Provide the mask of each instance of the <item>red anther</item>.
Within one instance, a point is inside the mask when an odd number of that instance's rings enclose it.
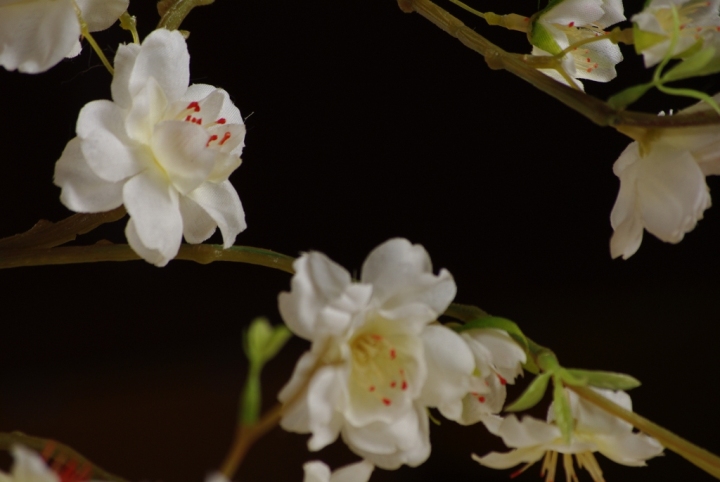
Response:
[[[396,381],[392,381],[390,384],[390,386],[391,388],[395,388],[397,384]]]
[[[586,60],[589,64],[591,61],[591,59],[590,58],[586,58]]]
[[[185,119],[186,122],[191,122],[192,120],[192,116],[188,115],[187,115]]]
[[[484,403],[486,399],[485,398],[484,396],[478,396],[477,399],[480,403]]]
[[[374,392],[376,388],[373,384],[372,386],[369,387],[369,390],[370,392]]]
[[[224,118],[220,118],[215,122],[218,124],[224,124],[226,123],[226,119]]]
[[[702,31],[702,27],[697,27],[696,30],[697,32],[701,32]]]
[[[373,340],[378,341],[380,341],[382,338],[383,337],[377,334],[371,334],[370,336]]]
[[[569,27],[573,27],[575,23],[574,21],[573,21],[569,23],[568,26]]]
[[[592,68],[588,68],[587,71],[588,73],[592,72],[593,69]]]
[[[391,405],[391,400],[387,398],[383,398],[382,400],[383,404],[385,404],[387,406]]]
[[[209,147],[210,143],[218,139],[218,136],[214,134],[209,138],[209,139],[206,144],[206,147]]]
[[[390,359],[393,360],[396,358],[396,353],[395,349],[391,349],[390,352]]]
[[[195,112],[199,112],[201,109],[199,105],[199,103],[194,101],[195,102],[192,102],[185,108],[189,110],[191,109],[195,111]]]
[[[407,389],[408,387],[408,385],[406,381],[403,381],[401,387],[401,388],[403,391]]]
[[[501,377],[498,373],[497,376],[502,386],[507,384],[506,378],[505,380],[502,376]]]

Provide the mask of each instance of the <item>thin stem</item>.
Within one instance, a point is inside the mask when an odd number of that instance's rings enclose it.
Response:
[[[570,52],[578,47],[588,44],[608,39],[612,37],[612,35],[609,31],[604,34],[596,37],[591,37],[581,40],[570,45],[562,51],[553,57],[560,59]]]
[[[0,249],[0,269],[30,266],[74,264],[107,261],[126,261],[142,259],[128,245],[122,244],[98,244],[87,246],[56,247],[49,249]],[[219,261],[237,262],[264,266],[280,270],[291,274],[295,272],[292,266],[294,258],[265,249],[243,246],[233,246],[227,249],[217,245],[201,244],[197,245],[182,245],[175,259],[191,260],[203,264]]]
[[[74,461],[79,467],[88,465],[91,469],[90,475],[92,479],[113,482],[127,482],[126,480],[99,467],[90,461],[75,450],[63,444],[50,439],[30,436],[17,431],[15,432],[0,432],[0,448],[7,450],[14,445],[21,445],[42,453],[52,452],[48,456],[58,459],[61,457],[65,460]]]
[[[587,387],[573,386],[566,386],[583,398],[600,407],[609,413],[631,424],[643,432],[656,438],[662,445],[678,454],[687,460],[715,477],[720,479],[720,457],[717,456],[660,426],[641,416],[618,405]]]
[[[77,18],[81,28],[81,32],[82,36],[86,39],[98,56],[103,64],[110,73],[112,75],[114,75],[114,71],[113,67],[106,57],[93,37],[90,33],[86,22],[83,17],[80,9],[76,2],[73,0],[73,4],[76,12]]]
[[[514,74],[573,109],[593,122],[602,126],[678,127],[720,124],[720,117],[713,110],[669,116],[660,116],[640,112],[616,110],[605,102],[560,83],[538,71],[538,62],[547,62],[532,56],[508,53],[465,25],[458,19],[429,0],[398,0],[399,7],[406,13],[416,12],[449,34],[459,39],[463,44],[484,56],[490,68],[497,70],[504,69]]]
[[[192,9],[198,6],[204,6],[212,4],[215,0],[174,0],[168,6],[166,2],[159,2],[158,7],[162,4],[163,11],[160,12],[162,17],[157,27],[158,29],[163,28],[170,30],[177,30],[180,26],[182,22]]]
[[[485,14],[481,12],[470,7],[459,0],[450,0],[452,3],[473,14],[481,18],[485,19]]]

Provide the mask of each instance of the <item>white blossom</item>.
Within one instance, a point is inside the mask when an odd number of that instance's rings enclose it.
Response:
[[[505,402],[506,396],[506,384],[513,384],[516,377],[522,373],[522,364],[526,362],[526,355],[524,351],[505,331],[497,329],[469,329],[460,334],[473,353],[476,367],[472,376],[480,383],[474,383],[475,389],[464,397],[462,415],[457,421],[465,425],[473,424],[483,419],[486,415],[500,412]]]
[[[39,73],[51,68],[65,57],[71,57],[79,53],[79,39],[81,31],[75,8],[75,4],[79,8],[90,32],[103,30],[111,26],[128,7],[128,0],[0,0],[0,65],[9,70],[17,70],[27,73]]]
[[[303,464],[304,474],[303,482],[367,482],[372,474],[374,467],[370,462],[364,460],[339,468],[331,473],[329,468],[325,463],[318,461],[313,461]]]
[[[674,48],[670,55],[674,56],[682,54],[699,43],[703,43],[717,36],[720,28],[720,18],[718,11],[720,4],[720,0],[651,0],[646,5],[642,12],[634,15],[631,20],[637,25],[634,35],[636,52],[643,54],[645,66],[650,67],[659,63],[668,55],[675,29],[675,23],[673,9],[675,9],[679,21],[678,30],[679,34]]]
[[[318,450],[335,441],[339,434],[354,452],[380,467],[392,469],[404,464],[415,466],[425,461],[430,452],[427,406],[442,406],[445,411],[459,414],[462,409],[462,398],[469,388],[464,383],[474,368],[473,357],[461,337],[448,328],[432,323],[447,307],[455,295],[455,283],[446,269],[434,276],[429,257],[424,249],[403,239],[391,239],[373,250],[364,263],[360,280],[353,283],[348,272],[320,253],[310,251],[296,260],[291,292],[279,296],[280,311],[287,325],[295,334],[312,342],[311,350],[301,357],[290,381],[278,396],[287,406],[280,425],[287,430],[312,434],[308,444],[310,450]]]
[[[533,25],[531,40],[534,46],[532,55],[541,56],[556,55],[572,45],[584,40],[605,34],[604,29],[625,19],[621,0],[565,0],[540,13]],[[603,39],[575,47],[562,60],[562,68],[571,79],[575,86],[582,89],[583,85],[578,79],[586,79],[601,82],[608,82],[616,77],[615,65],[624,59],[619,48],[608,39]],[[540,71],[564,84],[568,84],[566,78],[554,69],[540,69]]]
[[[720,128],[716,125],[695,127],[663,129],[652,132],[642,144],[636,141],[628,146],[613,166],[613,170],[620,180],[620,189],[610,217],[614,233],[609,243],[613,259],[622,256],[625,260],[633,255],[641,244],[644,229],[665,242],[677,243],[702,219],[704,210],[710,207],[711,199],[705,179],[705,175],[720,174]],[[708,109],[707,104],[698,104],[682,112],[688,113]]]
[[[581,399],[572,391],[566,390],[575,422],[569,443],[564,442],[560,429],[554,424],[553,405],[548,412],[548,421],[544,422],[530,417],[524,417],[520,422],[514,414],[504,418],[494,416],[483,421],[490,432],[501,437],[507,446],[516,449],[506,453],[493,452],[482,457],[473,454],[473,459],[485,466],[497,469],[507,469],[522,463],[527,464],[513,475],[525,470],[540,459],[544,458],[541,474],[547,482],[555,481],[556,463],[561,453],[567,480],[577,480],[573,464],[573,455],[577,460],[579,467],[587,469],[595,482],[603,482],[602,472],[593,452],[599,452],[614,462],[628,466],[644,466],[647,459],[660,455],[664,448],[653,438],[641,433],[634,433],[632,425],[619,419],[593,404]],[[598,393],[628,410],[632,409],[631,399],[626,392],[594,389]]]
[[[35,452],[19,445],[14,445],[11,449],[11,453],[14,459],[14,463],[9,473],[4,473],[0,471],[0,482],[60,482],[60,478],[54,471],[50,469],[42,458]]]
[[[124,204],[130,216],[125,232],[130,246],[147,261],[162,267],[177,254],[183,235],[188,243],[201,243],[219,227],[226,248],[232,245],[237,234],[245,229],[244,213],[238,195],[227,177],[242,163],[239,157],[244,145],[245,128],[240,113],[224,90],[203,84],[189,85],[189,56],[185,41],[179,32],[160,29],[150,34],[141,45],[120,45],[115,58],[115,73],[111,86],[113,101],[102,100],[90,102],[80,112],[76,128],[77,136],[69,142],[56,166],[54,183],[62,188],[61,201],[70,209],[79,212],[103,212]]]

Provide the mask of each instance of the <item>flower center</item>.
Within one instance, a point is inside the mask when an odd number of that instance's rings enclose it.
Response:
[[[397,395],[408,389],[408,384],[406,374],[403,365],[402,355],[388,337],[375,333],[363,333],[355,337],[350,344],[352,356],[352,375],[353,381],[366,391],[370,393],[385,405],[390,406]]]
[[[202,107],[199,102],[195,101],[189,103],[187,107],[178,114],[178,118],[188,122],[194,123],[201,126],[203,125]],[[220,136],[217,134],[211,134],[207,142],[206,147],[210,147],[214,143],[220,146],[224,145],[233,135],[227,131]],[[226,119],[222,117],[211,123],[205,125],[206,128],[226,124]]]

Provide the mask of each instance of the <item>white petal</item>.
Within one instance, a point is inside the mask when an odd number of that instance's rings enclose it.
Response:
[[[83,18],[87,24],[90,32],[105,30],[113,24],[128,9],[129,0],[75,0],[82,13]]]
[[[596,23],[602,28],[606,28],[619,22],[626,20],[622,0],[604,0],[602,7],[605,13]]]
[[[114,59],[114,65],[115,73],[111,85],[111,92],[113,100],[118,106],[124,109],[129,109],[132,105],[132,96],[130,92],[130,80],[135,62],[140,52],[141,45],[133,44],[127,45],[120,45]]]
[[[303,482],[330,482],[330,469],[324,462],[317,461],[306,462],[303,466],[304,474]]]
[[[183,235],[186,241],[191,244],[201,243],[210,237],[215,231],[217,224],[200,205],[187,196],[179,196],[179,205],[183,223]]]
[[[431,407],[437,407],[444,416],[451,420],[458,420],[462,414],[462,400],[470,389],[470,380],[475,366],[473,354],[460,336],[451,330],[439,324],[427,326],[421,335],[423,340],[425,357],[428,373],[420,399],[422,403]]]
[[[157,257],[153,257],[152,264],[163,265],[176,256],[181,242],[183,229],[179,206],[178,195],[174,189],[170,187],[160,174],[149,169],[128,180],[125,184],[123,190],[123,200],[132,222],[135,232],[128,223],[128,229],[138,237],[135,241],[139,241],[145,250],[157,251],[161,257],[159,263]]]
[[[219,184],[207,182],[202,184],[187,196],[193,200],[206,211],[207,214],[212,218],[219,228],[222,234],[225,248],[228,248],[234,244],[237,235],[241,232],[246,229],[245,216],[240,200],[233,186],[228,180]]]
[[[132,96],[139,92],[151,77],[158,82],[170,102],[177,100],[186,92],[189,82],[189,55],[185,40],[178,31],[171,31],[164,29],[157,29],[148,35],[143,42],[140,51],[135,60],[129,80],[129,91]]]
[[[565,26],[572,23],[576,26],[581,26],[596,23],[606,14],[602,7],[602,0],[563,0],[539,17],[543,24],[558,24]]]
[[[599,434],[601,433],[606,434],[623,435],[632,431],[632,425],[610,414],[596,405],[579,398],[575,393],[569,390],[565,390],[571,405],[576,422],[576,426],[577,430]],[[627,410],[632,410],[632,403],[630,397],[626,392],[620,391],[605,390],[593,388],[593,390],[609,400]]]
[[[367,482],[369,479],[374,469],[374,465],[366,460],[348,465],[336,470],[330,477],[330,482]]]
[[[11,472],[12,478],[17,482],[60,482],[60,478],[49,468],[41,457],[37,453],[19,445],[15,445],[11,448],[11,452],[14,458],[14,463]]]
[[[340,405],[342,394],[340,387],[345,384],[340,368],[325,366],[317,370],[308,385],[306,398],[309,414],[309,424],[312,435],[308,442],[308,450],[316,451],[321,449],[335,441],[339,435],[342,424],[342,417],[335,409]]]
[[[514,467],[522,463],[533,463],[541,459],[547,450],[544,446],[532,446],[514,450],[504,453],[492,452],[482,457],[472,454],[472,459],[484,466],[496,469],[506,469]]]
[[[127,136],[137,142],[146,145],[150,145],[156,123],[162,120],[168,103],[165,95],[160,86],[154,78],[150,78],[146,83],[132,98],[131,103],[131,107],[125,116],[124,126]]]
[[[108,101],[100,100],[87,103],[80,112],[76,128],[78,135],[82,140],[81,149],[88,164],[95,174],[107,181],[116,182],[134,175],[144,168],[144,162],[141,153],[126,135],[124,125],[124,113],[118,106]]]
[[[161,122],[154,127],[151,144],[152,150],[156,160],[164,170],[175,188],[182,194],[188,194],[197,188],[205,181],[215,165],[215,154],[212,150],[205,147],[208,138],[206,130],[195,124],[182,121],[170,120]],[[239,204],[239,198],[232,206],[235,210]]]
[[[119,207],[122,203],[122,182],[114,183],[105,181],[97,176],[89,167],[82,154],[80,146],[81,140],[75,137],[68,143],[55,167],[54,183],[62,189],[60,199],[65,206],[76,212],[103,212]]]
[[[647,459],[663,454],[663,446],[655,439],[644,434],[628,432],[618,436],[599,436],[594,439],[598,446],[598,450],[604,455],[613,461],[617,463],[629,466],[644,466]]]
[[[548,444],[561,437],[560,431],[558,427],[540,420],[526,416],[520,422],[515,415],[511,415],[503,419],[496,434],[502,438],[504,443],[509,447],[517,448]]]
[[[230,481],[225,475],[220,472],[211,472],[206,476],[205,481],[206,482],[230,482]]]
[[[17,69],[26,73],[39,73],[53,67],[72,51],[80,34],[80,27],[71,0],[35,0],[0,4],[0,65],[9,70]]]
[[[602,40],[578,48],[578,50],[573,52],[573,58],[575,62],[576,70],[575,78],[586,79],[601,82],[607,82],[615,78],[617,74],[614,66],[624,59],[623,58],[620,48],[609,40]]]
[[[285,403],[295,397],[297,392],[305,388],[308,382],[308,378],[317,361],[317,355],[310,351],[303,354],[297,362],[291,377],[287,384],[282,388],[278,395],[278,400]],[[295,403],[285,407],[280,424],[282,428],[288,431],[300,433],[306,433],[310,432],[309,418],[309,408],[307,404],[307,397],[299,397]]]

